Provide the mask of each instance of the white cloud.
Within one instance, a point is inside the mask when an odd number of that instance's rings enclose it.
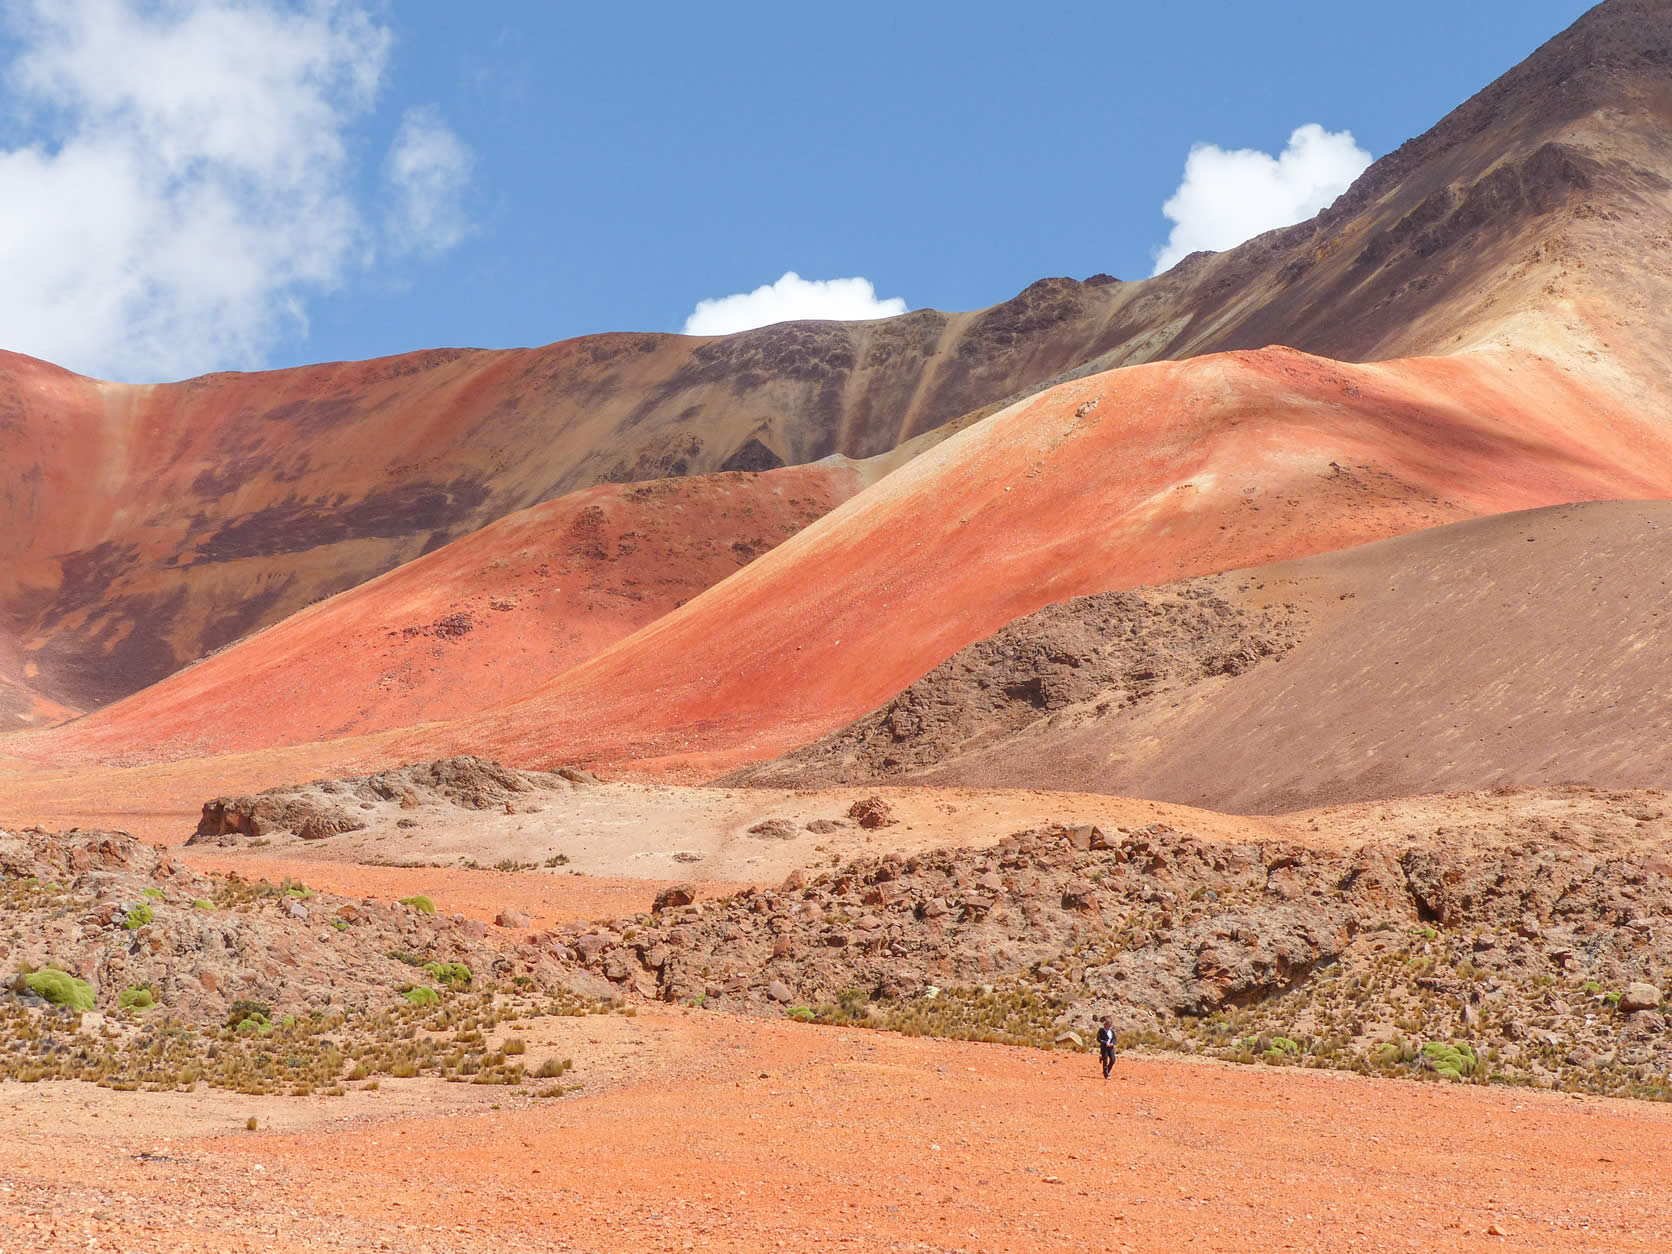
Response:
[[[457,245],[470,231],[462,200],[473,165],[473,155],[432,106],[407,109],[385,166],[385,175],[394,194],[394,206],[389,216],[388,233],[398,250],[435,256]]]
[[[700,301],[684,323],[684,334],[708,336],[726,334],[790,320],[864,320],[894,316],[907,312],[908,306],[902,298],[878,299],[872,281],[859,277],[807,281],[792,271],[784,274],[777,282],[759,287],[751,292]]]
[[[3,107],[22,121],[34,141],[0,153],[0,345],[104,377],[152,380],[230,366],[254,366],[283,335],[305,332],[304,296],[339,284],[373,253],[373,241],[350,191],[356,168],[348,128],[371,110],[383,82],[392,35],[353,0],[16,0],[0,9],[19,50],[5,77]]]
[[[1253,149],[1226,150],[1210,144],[1198,144],[1189,154],[1181,184],[1162,210],[1174,225],[1166,244],[1157,250],[1154,274],[1160,274],[1194,251],[1228,249],[1266,231],[1304,221],[1332,203],[1372,161],[1370,154],[1359,147],[1349,131],[1329,132],[1315,123],[1294,130],[1284,151],[1276,157]]]

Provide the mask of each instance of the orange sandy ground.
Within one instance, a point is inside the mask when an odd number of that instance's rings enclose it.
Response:
[[[470,869],[378,866],[300,858],[271,858],[194,848],[179,850],[180,859],[195,870],[207,873],[235,873],[247,879],[281,883],[286,877],[299,880],[318,891],[388,902],[419,893],[430,897],[441,911],[491,923],[502,910],[513,909],[530,915],[532,927],[543,930],[576,920],[617,919],[645,912],[661,889],[686,881],[588,876],[540,875]],[[698,885],[700,899],[726,896],[748,885],[730,882],[704,882]]]
[[[569,1020],[583,1092],[548,1101],[419,1079],[337,1099],[250,1099],[221,1094],[117,1095],[82,1086],[0,1086],[0,1249],[508,1251],[513,1250],[1260,1250],[1665,1250],[1672,1227],[1670,1112],[1665,1106],[1127,1056],[1106,1085],[1089,1057],[662,1010],[641,1017]],[[276,1131],[243,1131],[248,1112]]]

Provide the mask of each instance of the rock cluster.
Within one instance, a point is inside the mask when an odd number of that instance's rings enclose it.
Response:
[[[777,889],[700,902],[665,893],[653,912],[608,924],[576,925],[535,939],[622,988],[665,1000],[744,1009],[786,1004],[887,1006],[957,988],[1021,987],[1055,1007],[1056,1028],[1084,1028],[1108,1013],[1124,1031],[1175,1045],[1253,1052],[1262,1036],[1294,1044],[1294,1055],[1367,1059],[1391,1042],[1477,1041],[1481,1057],[1542,1082],[1573,1081],[1569,1068],[1613,1068],[1634,1082],[1663,1078],[1672,1066],[1672,1040],[1657,1010],[1672,963],[1672,858],[1644,851],[1607,852],[1531,838],[1485,847],[1378,845],[1333,851],[1277,842],[1218,842],[1154,824],[1134,830],[1047,826],[1018,834],[989,849],[859,858],[810,879],[798,872]],[[1227,1034],[1238,1024],[1249,1024],[1248,1041]]]
[[[368,817],[390,807],[411,810],[443,805],[466,810],[499,809],[534,796],[598,783],[596,775],[570,766],[547,772],[519,770],[485,759],[465,755],[416,764],[366,777],[315,781],[306,785],[274,788],[253,796],[223,796],[205,802],[196,832],[189,843],[234,843],[238,837],[262,838],[287,831],[309,840],[367,828]]]
[[[388,904],[316,894],[300,884],[274,886],[196,874],[167,855],[122,833],[0,831],[0,904],[11,927],[0,941],[0,971],[9,977],[25,969],[58,968],[90,983],[100,1009],[114,1009],[124,990],[149,988],[156,1003],[184,1022],[218,1024],[237,1001],[258,1002],[289,1014],[329,1008],[367,1011],[398,1002],[403,988],[428,981],[423,963],[463,963],[486,979],[526,976],[543,987],[570,983],[579,973],[567,970],[549,953],[496,942],[481,923]]]
[[[1304,617],[1290,606],[1253,610],[1233,604],[1221,594],[1222,577],[1204,577],[1167,586],[1097,594],[1047,606],[962,649],[871,714],[784,758],[740,770],[728,779],[734,782],[786,786],[862,782],[921,773],[961,754],[992,745],[1043,719],[1095,720],[1112,711],[1150,701],[1219,675],[1236,675],[1288,652],[1304,632]]]

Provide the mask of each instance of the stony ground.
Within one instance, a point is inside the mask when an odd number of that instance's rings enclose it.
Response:
[[[780,888],[701,903],[677,888],[663,893],[654,911],[610,924],[572,923],[556,935],[555,955],[647,997],[717,1008],[778,1008],[797,1017],[991,1041],[1080,1046],[1107,1014],[1129,1041],[1245,1062],[1339,1068],[1454,1081],[1499,1082],[1658,1098],[1672,1097],[1672,1031],[1660,1007],[1672,968],[1672,859],[1654,847],[1565,823],[1481,832],[1440,827],[1425,840],[1381,840],[1329,850],[1283,841],[1214,841],[1155,822],[1135,830],[1048,826],[1017,834],[992,848],[841,860],[820,874],[794,873]],[[1628,822],[1661,823],[1666,812],[1627,800]],[[879,825],[887,821],[881,805],[854,812]]]
[[[475,920],[441,915],[428,898],[415,896],[391,905],[320,894],[299,881],[267,883],[195,874],[166,854],[120,833],[82,832],[51,834],[35,829],[0,835],[0,953],[6,980],[0,996],[0,1079],[36,1082],[73,1078],[124,1091],[222,1087],[248,1094],[334,1092],[384,1076],[430,1074],[474,1082],[513,1085],[557,1080],[564,1060],[529,1056],[524,1042],[507,1045],[501,1022],[608,1011],[621,1001],[608,984]]]
[[[65,1248],[490,1250],[846,1246],[862,1249],[1655,1249],[1672,1216],[1658,1201],[1668,1110],[1668,1095],[1672,1034],[1659,1006],[1672,974],[1672,875],[1664,794],[1558,789],[1434,798],[1250,821],[1134,802],[1098,823],[1033,822],[980,847],[921,848],[930,828],[901,840],[900,794],[780,797],[772,822],[828,846],[773,886],[593,880],[561,870],[391,868],[317,859],[357,833],[259,846],[250,832],[171,852],[107,831],[0,835],[7,975],[55,964],[88,981],[97,1009],[80,1015],[43,1006],[25,979],[0,996],[0,1186],[0,1250]],[[1106,1086],[1083,1048],[1087,1026],[1107,1012],[1122,1028],[1123,1058]],[[546,916],[527,917],[499,885],[539,883]],[[435,891],[436,914],[394,899],[400,879]],[[358,875],[393,877],[357,898],[331,892]],[[207,874],[203,859],[244,868],[237,877]],[[565,783],[577,807],[601,785]]]
[[[857,784],[921,774],[954,758],[998,745],[1034,723],[1087,722],[1144,703],[1175,699],[1181,691],[1214,676],[1236,675],[1287,653],[1304,634],[1307,616],[1291,603],[1251,609],[1225,597],[1243,577],[1216,575],[1156,588],[1101,593],[1047,606],[962,649],[870,714],[782,758],[734,772],[731,782],[771,785]]]

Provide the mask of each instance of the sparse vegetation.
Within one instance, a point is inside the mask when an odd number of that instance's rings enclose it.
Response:
[[[472,978],[472,972],[468,965],[458,962],[431,962],[424,965],[423,969],[434,978],[446,985],[461,988],[470,985]]]
[[[21,977],[26,988],[51,1005],[73,1011],[90,1012],[94,1007],[94,994],[90,984],[59,969],[50,967],[26,973]]]
[[[420,894],[398,899],[401,904],[409,907],[421,914],[432,915],[436,913],[436,908],[433,901],[429,896]]]
[[[0,1080],[79,1079],[122,1091],[190,1090],[201,1084],[252,1094],[341,1095],[347,1082],[374,1089],[379,1076],[406,1077],[428,1074],[480,1084],[519,1084],[530,1075],[516,1058],[527,1049],[519,1037],[490,1053],[484,1035],[503,1020],[598,1013],[608,1008],[564,991],[551,998],[519,996],[502,987],[465,994],[432,994],[419,1005],[403,1001],[373,1014],[273,1015],[269,1007],[255,1002],[236,1003],[222,1028],[196,1028],[170,1019],[147,1017],[143,1031],[121,1035],[81,1030],[78,1012],[92,1009],[92,988],[60,971],[29,972],[43,997],[64,996],[63,1010],[33,1011],[13,998],[0,1003]],[[572,1067],[572,1060],[546,1059],[537,1078],[554,1079]]]

